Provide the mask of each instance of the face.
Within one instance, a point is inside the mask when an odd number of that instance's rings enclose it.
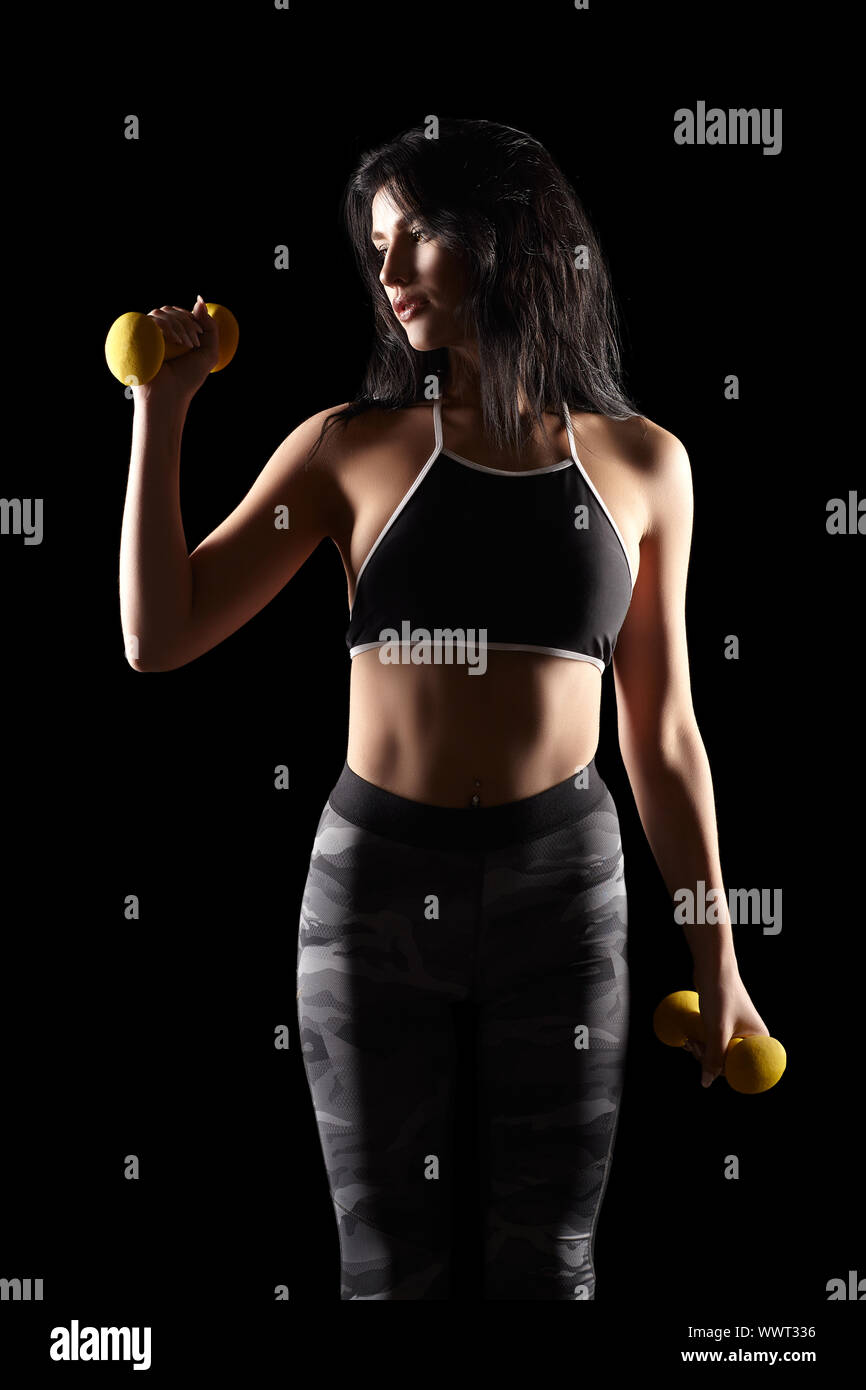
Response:
[[[430,239],[420,220],[405,220],[384,192],[379,191],[372,202],[372,241],[381,262],[379,278],[398,322],[403,326],[411,346],[418,351],[428,351],[446,346],[465,345],[466,336],[459,312],[463,299],[465,276],[463,264],[459,258]],[[400,298],[407,300],[407,312],[400,313]]]

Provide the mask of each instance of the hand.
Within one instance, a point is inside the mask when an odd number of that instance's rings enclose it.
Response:
[[[180,356],[164,362],[152,382],[132,387],[135,397],[144,401],[187,405],[215,366],[219,356],[219,334],[216,325],[208,313],[204,302],[199,295],[191,313],[176,306],[167,306],[151,311],[149,316],[156,319],[167,341],[183,345],[191,349]]]
[[[732,1037],[756,1035],[770,1036],[769,1031],[754,1006],[740,977],[738,965],[734,962],[723,967],[695,966],[693,974],[693,988],[698,992],[700,1013],[705,1027],[706,1044],[690,1039],[685,1045],[702,1064],[702,1085],[706,1087],[722,1072],[726,1050]]]

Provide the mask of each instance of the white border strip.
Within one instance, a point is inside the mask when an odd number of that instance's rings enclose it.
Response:
[[[574,438],[573,426],[567,403],[563,401],[570,447],[574,461],[584,479],[599,503],[619,541],[628,566],[633,591],[637,577],[632,566],[632,560],[616,522],[598,490],[587,473],[577,454]]]
[[[529,651],[552,655],[563,658],[584,661],[593,665],[603,674],[606,668],[603,661],[590,655],[544,646],[496,642],[485,642],[476,644],[480,647],[488,649]],[[365,651],[391,644],[390,639],[359,644],[349,650],[350,659]],[[395,644],[401,646],[419,646],[421,642],[404,642],[398,639]]]
[[[478,470],[502,476],[526,477],[549,473],[573,466],[573,459],[569,458],[555,464],[528,470],[502,470],[479,464],[448,449],[443,449],[443,453],[460,463]]]
[[[442,433],[438,410],[438,398],[435,399],[434,409],[435,445],[433,451],[414,481],[386,522],[367,554],[358,572],[355,585],[355,592],[349,612],[349,621],[351,622],[356,603],[361,579],[372,556],[400,513],[423,481],[442,449]]]

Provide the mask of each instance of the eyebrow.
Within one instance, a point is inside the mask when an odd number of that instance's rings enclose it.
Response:
[[[371,233],[371,241],[374,241],[378,237],[384,236],[385,234],[377,228],[374,228]],[[395,225],[397,228],[407,225],[407,219],[402,215],[395,221]]]

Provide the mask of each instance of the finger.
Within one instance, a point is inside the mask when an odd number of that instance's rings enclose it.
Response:
[[[175,307],[174,317],[173,321],[178,332],[182,335],[182,339],[190,348],[198,347],[200,331],[198,323],[188,311]]]
[[[165,316],[164,322],[171,324],[171,334],[174,342],[193,348],[198,346],[199,325],[189,312],[176,305],[162,306],[161,314]]]
[[[201,329],[199,324],[195,317],[188,311],[183,310],[178,312],[182,315],[181,322],[181,326],[193,348],[198,347],[201,335]]]
[[[156,319],[165,337],[171,341],[182,346],[186,344],[186,340],[182,336],[169,310],[164,309],[151,311],[150,316]]]
[[[723,1067],[726,1049],[717,1034],[708,1042],[703,1051],[702,1058],[702,1065],[704,1074],[709,1073],[714,1077],[720,1074]]]

